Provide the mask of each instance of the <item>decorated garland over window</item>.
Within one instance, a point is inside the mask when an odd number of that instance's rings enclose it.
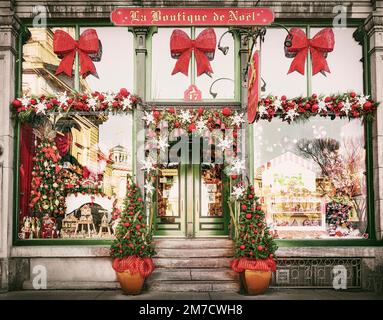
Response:
[[[278,117],[290,123],[299,119],[305,119],[317,115],[334,118],[360,118],[372,115],[379,104],[368,96],[360,95],[352,92],[321,97],[314,94],[310,97],[287,98],[286,96],[268,96],[260,100],[256,120],[264,119],[270,121],[274,118]],[[131,111],[139,105],[144,105],[139,97],[130,93],[127,89],[123,88],[117,93],[104,93],[96,92],[84,94],[76,94],[69,96],[65,93],[60,93],[56,95],[26,96],[13,100],[12,109],[21,122],[34,122],[34,115],[44,115],[55,112],[67,113],[72,112],[103,112],[122,113]],[[207,122],[208,128],[216,127],[229,128],[235,124],[234,119],[235,112],[229,107],[223,108],[220,112],[216,110],[212,111],[201,107],[188,112],[176,112],[176,108],[170,108],[160,111],[155,109],[152,113],[146,112],[146,122],[149,127],[157,120],[166,120],[175,126],[192,132],[199,128],[197,120],[202,119]]]

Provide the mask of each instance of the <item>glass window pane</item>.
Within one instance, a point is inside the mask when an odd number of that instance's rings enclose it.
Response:
[[[302,96],[307,96],[307,78],[305,74],[304,76],[297,72],[287,74],[293,59],[285,57],[284,50],[284,42],[287,35],[286,31],[282,29],[275,29],[271,28],[267,30],[264,43],[262,43],[261,54],[261,73],[262,77],[266,83],[266,94],[271,94],[280,96],[283,95],[288,95],[289,97]]]
[[[131,115],[97,115],[89,116],[69,115],[60,117],[53,126],[46,122],[37,127],[34,136],[23,129],[22,136],[23,142],[29,140],[30,150],[35,150],[32,156],[23,149],[27,144],[22,145],[23,154],[30,158],[26,161],[27,157],[23,157],[22,163],[23,181],[29,180],[29,188],[22,183],[21,192],[31,195],[20,200],[19,239],[50,239],[54,238],[75,239],[95,239],[112,238],[114,229],[116,225],[116,214],[123,209],[123,204],[126,193],[127,176],[132,174],[132,141],[131,137],[132,119]]]
[[[326,77],[319,73],[313,76],[312,83],[312,91],[318,94],[328,94],[340,92],[355,91],[361,93],[363,92],[363,65],[361,61],[362,55],[362,46],[357,43],[353,38],[353,32],[356,30],[352,28],[333,28],[335,39],[335,43],[334,50],[328,54],[326,59],[331,73],[326,73]],[[321,28],[311,28],[311,37],[321,30]]]
[[[126,88],[132,92],[134,92],[134,57],[135,53],[134,46],[134,38],[132,33],[128,31],[128,28],[118,27],[98,27],[91,29],[95,29],[102,44],[102,56],[100,62],[93,62],[96,68],[98,78],[92,75],[87,76],[85,80],[87,86],[87,90],[91,92],[95,91],[104,92],[109,90],[115,92],[119,91],[122,88]],[[80,34],[85,30],[91,27],[80,28]]]
[[[212,77],[204,74],[196,78],[195,82],[199,90],[202,90],[202,99],[214,99],[212,95],[209,92],[210,87],[214,81],[219,80],[213,85],[212,92],[217,94],[216,99],[235,99],[235,87],[234,83],[235,79],[235,56],[240,57],[235,54],[234,39],[230,34],[226,34],[222,41],[222,46],[228,46],[229,50],[226,56],[220,51],[216,49],[214,60],[210,61],[211,66],[213,70]],[[217,44],[222,34],[228,30],[227,28],[214,28],[217,39]],[[196,28],[196,38],[202,31],[206,28]],[[221,79],[223,78],[229,78],[227,79]]]
[[[53,35],[55,31],[59,29],[64,31],[71,35],[74,39],[75,33],[75,29],[70,27],[65,28],[28,28],[31,33],[31,37],[23,47],[22,80],[22,92],[26,95],[35,95],[50,94],[56,92],[70,92],[74,87],[74,76],[71,78],[62,73],[56,76],[55,73],[61,61],[53,51]],[[82,81],[82,89],[85,89],[85,85]]]
[[[257,122],[254,129],[255,153],[255,176],[256,194],[260,194],[268,223],[277,231],[280,238],[288,239],[307,238],[319,239],[324,238],[361,238],[366,230],[366,195],[364,133],[362,122],[358,119],[350,121],[343,119],[330,120],[314,118],[306,122],[289,124],[276,120],[269,122],[263,121]]]
[[[189,78],[180,72],[174,75],[171,74],[175,65],[177,60],[172,58],[170,52],[170,38],[174,28],[158,28],[158,32],[153,35],[152,40],[152,86],[151,91],[152,99],[182,100],[184,96],[184,93],[188,88],[191,83],[191,74],[190,63],[189,66]],[[190,37],[190,28],[179,28],[183,31]]]
[[[223,174],[223,166],[218,164],[212,166],[210,165],[202,165],[201,168],[201,216],[204,217],[218,216],[222,216],[223,212],[222,204],[223,202],[223,184],[222,180]]]

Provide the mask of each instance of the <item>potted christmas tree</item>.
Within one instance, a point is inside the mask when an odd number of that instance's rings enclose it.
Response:
[[[128,177],[127,189],[127,193],[124,205],[124,209],[121,214],[119,223],[116,228],[115,238],[111,246],[111,256],[114,258],[112,266],[116,273],[122,289],[127,294],[140,294],[145,280],[154,270],[154,265],[151,257],[155,254],[152,242],[152,233],[147,223],[144,205],[140,190],[130,177]]]
[[[241,273],[242,284],[248,294],[261,294],[268,288],[271,278],[272,272],[276,271],[275,252],[277,247],[274,241],[272,233],[266,225],[265,215],[257,198],[254,193],[254,187],[250,185],[246,188],[242,182],[233,187],[235,188],[233,194],[238,202],[239,206],[239,214],[237,218],[232,216],[236,232],[235,251],[235,258],[231,263],[231,268],[236,272]]]

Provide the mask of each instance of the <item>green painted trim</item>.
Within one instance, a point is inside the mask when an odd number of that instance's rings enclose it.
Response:
[[[74,87],[75,91],[79,92],[80,90],[80,76],[79,72],[80,70],[79,59],[79,55],[77,51],[76,52],[75,56],[75,60],[74,65],[75,65],[74,76]],[[75,36],[76,40],[78,40],[80,36],[80,29],[79,25],[76,25],[75,30]]]
[[[366,118],[365,125],[365,138],[366,160],[366,173],[367,195],[367,231],[371,238],[369,239],[376,240],[376,230],[375,212],[375,208],[374,183],[374,177],[373,154],[372,130],[373,126],[373,120],[370,118]],[[369,95],[371,94],[371,67],[369,51],[370,46],[369,37],[365,33],[363,44],[363,56],[364,92]]]
[[[247,134],[249,141],[248,149],[249,167],[249,177],[251,184],[254,184],[255,170],[254,161],[255,157],[254,142],[254,124],[249,124],[251,125],[247,125],[246,132],[247,130]]]
[[[234,48],[235,52],[234,57],[235,61],[234,68],[234,101],[239,103],[241,102],[242,90],[241,68],[241,64],[240,51],[239,53],[240,47],[240,37],[237,33],[233,33],[234,37]]]
[[[12,222],[13,220],[13,232],[12,239],[14,244],[18,239],[18,235],[19,217],[20,219],[19,210],[19,206],[20,198],[19,189],[20,169],[19,171],[20,165],[20,122],[16,120],[15,130],[14,147],[14,157],[13,161],[14,165],[13,176],[13,217]]]

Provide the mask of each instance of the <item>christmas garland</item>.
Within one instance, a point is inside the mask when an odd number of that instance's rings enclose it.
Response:
[[[278,117],[285,121],[290,122],[300,119],[306,119],[312,116],[319,115],[325,117],[355,118],[359,118],[371,115],[376,110],[378,103],[373,101],[369,96],[360,95],[353,92],[327,96],[319,96],[314,94],[310,97],[287,98],[286,96],[276,96],[270,95],[260,100],[256,120],[269,120]],[[127,89],[123,88],[117,93],[108,92],[104,93],[96,92],[84,94],[77,93],[72,96],[62,93],[55,95],[29,96],[13,99],[12,108],[18,119],[22,122],[33,122],[35,116],[56,112],[62,113],[77,112],[100,112],[125,113],[135,109],[139,105],[144,105],[140,97],[131,94]],[[149,127],[157,121],[166,120],[171,123],[168,129],[183,129],[190,133],[198,129],[197,121],[203,119],[210,130],[219,127],[223,129],[232,127],[230,115],[236,114],[231,108],[227,107],[219,111],[202,108],[178,112],[175,107],[162,110],[153,110],[151,116],[147,111],[144,116]]]
[[[301,97],[289,99],[285,96],[269,96],[260,100],[256,118],[258,120],[263,119],[271,121],[273,118],[278,117],[289,123],[301,119],[307,119],[312,116],[318,115],[324,117],[330,117],[334,120],[336,117],[349,119],[358,118],[369,116],[376,110],[378,103],[374,102],[369,96],[359,95],[353,92],[328,96],[318,96],[314,94],[310,97]]]

